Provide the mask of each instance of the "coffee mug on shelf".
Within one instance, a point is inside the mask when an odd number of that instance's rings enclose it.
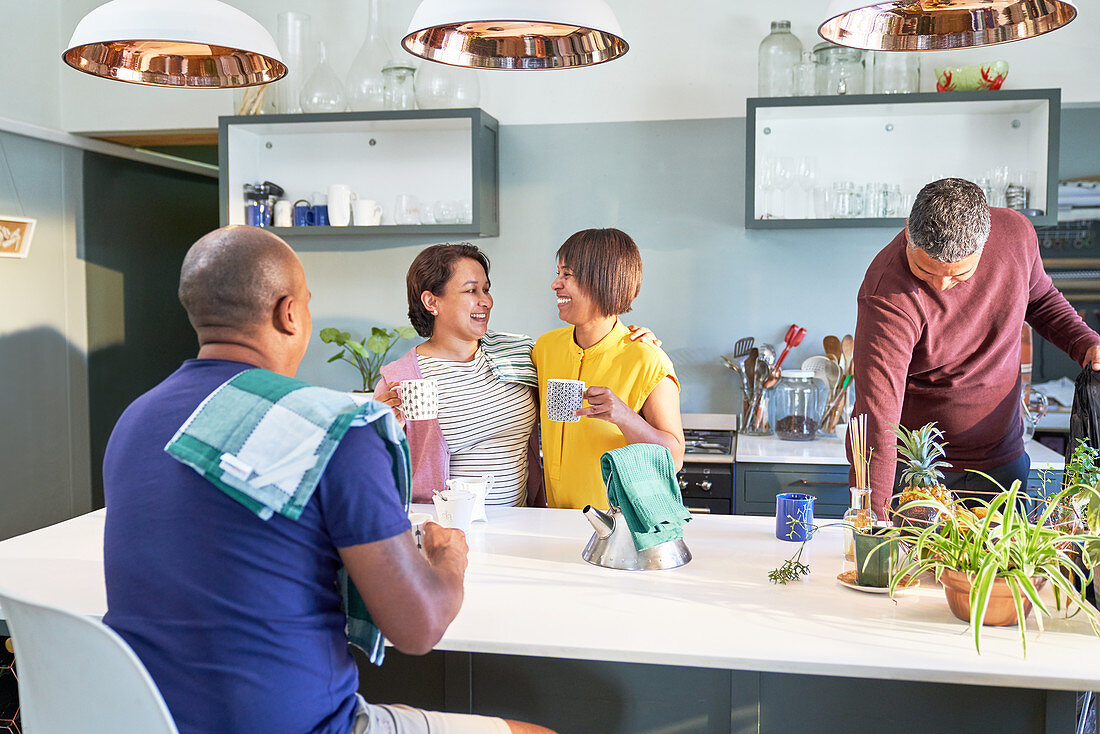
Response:
[[[325,226],[329,225],[328,207],[324,204],[316,204],[311,207],[307,219],[308,226]]]
[[[352,200],[353,222],[355,226],[376,226],[381,224],[383,210],[382,205],[373,200],[366,199]]]
[[[349,226],[351,218],[351,205],[353,200],[357,198],[355,194],[347,184],[333,184],[328,187],[328,214],[330,226]]]
[[[288,227],[292,226],[292,205],[288,200],[282,199],[275,201],[273,222],[275,227]]]
[[[573,411],[580,409],[583,403],[583,395],[585,388],[585,381],[566,379],[547,379],[545,400],[548,420],[563,422],[580,422],[580,417],[573,415]]]
[[[404,380],[399,382],[399,393],[401,401],[401,410],[406,420],[427,420],[437,418],[438,410],[438,392],[436,380],[431,378]]]
[[[292,214],[292,226],[298,227],[309,226],[310,202],[304,199],[301,199],[293,203]]]

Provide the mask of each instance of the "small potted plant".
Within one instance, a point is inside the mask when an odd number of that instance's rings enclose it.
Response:
[[[1078,444],[1074,449],[1069,463],[1066,467],[1063,484],[1066,492],[1070,494],[1075,505],[1080,508],[1085,524],[1092,533],[1100,533],[1100,467],[1096,466],[1100,458],[1100,452],[1093,448],[1084,439],[1079,439]],[[1087,544],[1086,549],[1094,564],[1100,563],[1100,543]],[[1099,568],[1093,567],[1095,589],[1100,595],[1100,578],[1096,575]]]
[[[331,357],[328,362],[340,360],[347,362],[358,370],[362,379],[362,392],[372,392],[380,377],[380,370],[390,349],[401,339],[410,339],[416,336],[416,330],[407,326],[400,326],[392,331],[373,326],[371,335],[360,340],[353,339],[350,333],[334,328],[325,328],[320,331],[320,338],[325,343],[333,343],[340,347],[340,351]]]
[[[1053,587],[1056,610],[1071,604],[1088,618],[1095,633],[1100,637],[1100,613],[1085,600],[1082,589],[1090,574],[1076,565],[1068,549],[1078,540],[1087,544],[1083,552],[1088,569],[1095,563],[1087,551],[1087,545],[1100,539],[1098,535],[1072,535],[1052,524],[1052,517],[1069,499],[1071,489],[1038,503],[1043,508],[1032,521],[1025,508],[1027,500],[1016,480],[1008,490],[1002,489],[987,502],[981,502],[971,510],[959,500],[917,499],[902,506],[927,507],[937,519],[922,527],[909,526],[901,530],[912,549],[908,559],[897,566],[891,578],[892,592],[907,577],[931,571],[943,584],[949,605],[956,616],[972,625],[976,650],[980,653],[981,626],[1018,624],[1023,651],[1026,656],[1026,617],[1032,606],[1036,609],[1036,625],[1042,630],[1044,617],[1052,616],[1047,603],[1040,598],[1039,589],[1048,582]]]

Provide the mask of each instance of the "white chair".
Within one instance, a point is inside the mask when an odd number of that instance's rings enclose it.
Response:
[[[0,591],[0,602],[14,645],[23,732],[30,734],[177,734],[177,729],[154,682],[139,659],[120,636],[101,622],[56,608],[18,599]]]

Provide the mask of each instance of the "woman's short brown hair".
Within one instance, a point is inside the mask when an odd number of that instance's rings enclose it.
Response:
[[[629,312],[633,301],[639,293],[642,279],[642,263],[639,250],[630,236],[617,228],[582,230],[570,236],[557,251],[557,258],[560,263],[571,270],[579,285],[593,299],[598,310],[605,316],[619,315]]]
[[[406,277],[409,320],[420,337],[429,337],[433,334],[435,317],[424,306],[420,296],[425,290],[437,295],[442,295],[445,286],[452,276],[455,263],[464,258],[473,259],[483,267],[487,278],[490,270],[489,258],[478,248],[467,242],[434,245],[425,249],[418,254],[410,266]]]

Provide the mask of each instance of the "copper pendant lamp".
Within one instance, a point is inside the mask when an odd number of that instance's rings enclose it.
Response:
[[[88,13],[77,26],[63,56],[65,63],[77,70],[107,79],[147,85],[184,88],[226,88],[252,86],[277,80],[287,73],[273,38],[257,21],[241,11],[217,0],[112,0]]]
[[[843,46],[878,51],[920,51],[961,49],[993,45],[1032,38],[1062,28],[1077,16],[1074,0],[897,0],[860,5],[858,0],[832,0],[827,10],[827,19],[819,28],[819,34],[827,40]]]
[[[483,69],[536,70],[577,68],[606,62],[622,56],[629,49],[617,20],[604,0],[421,0],[401,45],[409,52],[422,58],[451,65]]]

